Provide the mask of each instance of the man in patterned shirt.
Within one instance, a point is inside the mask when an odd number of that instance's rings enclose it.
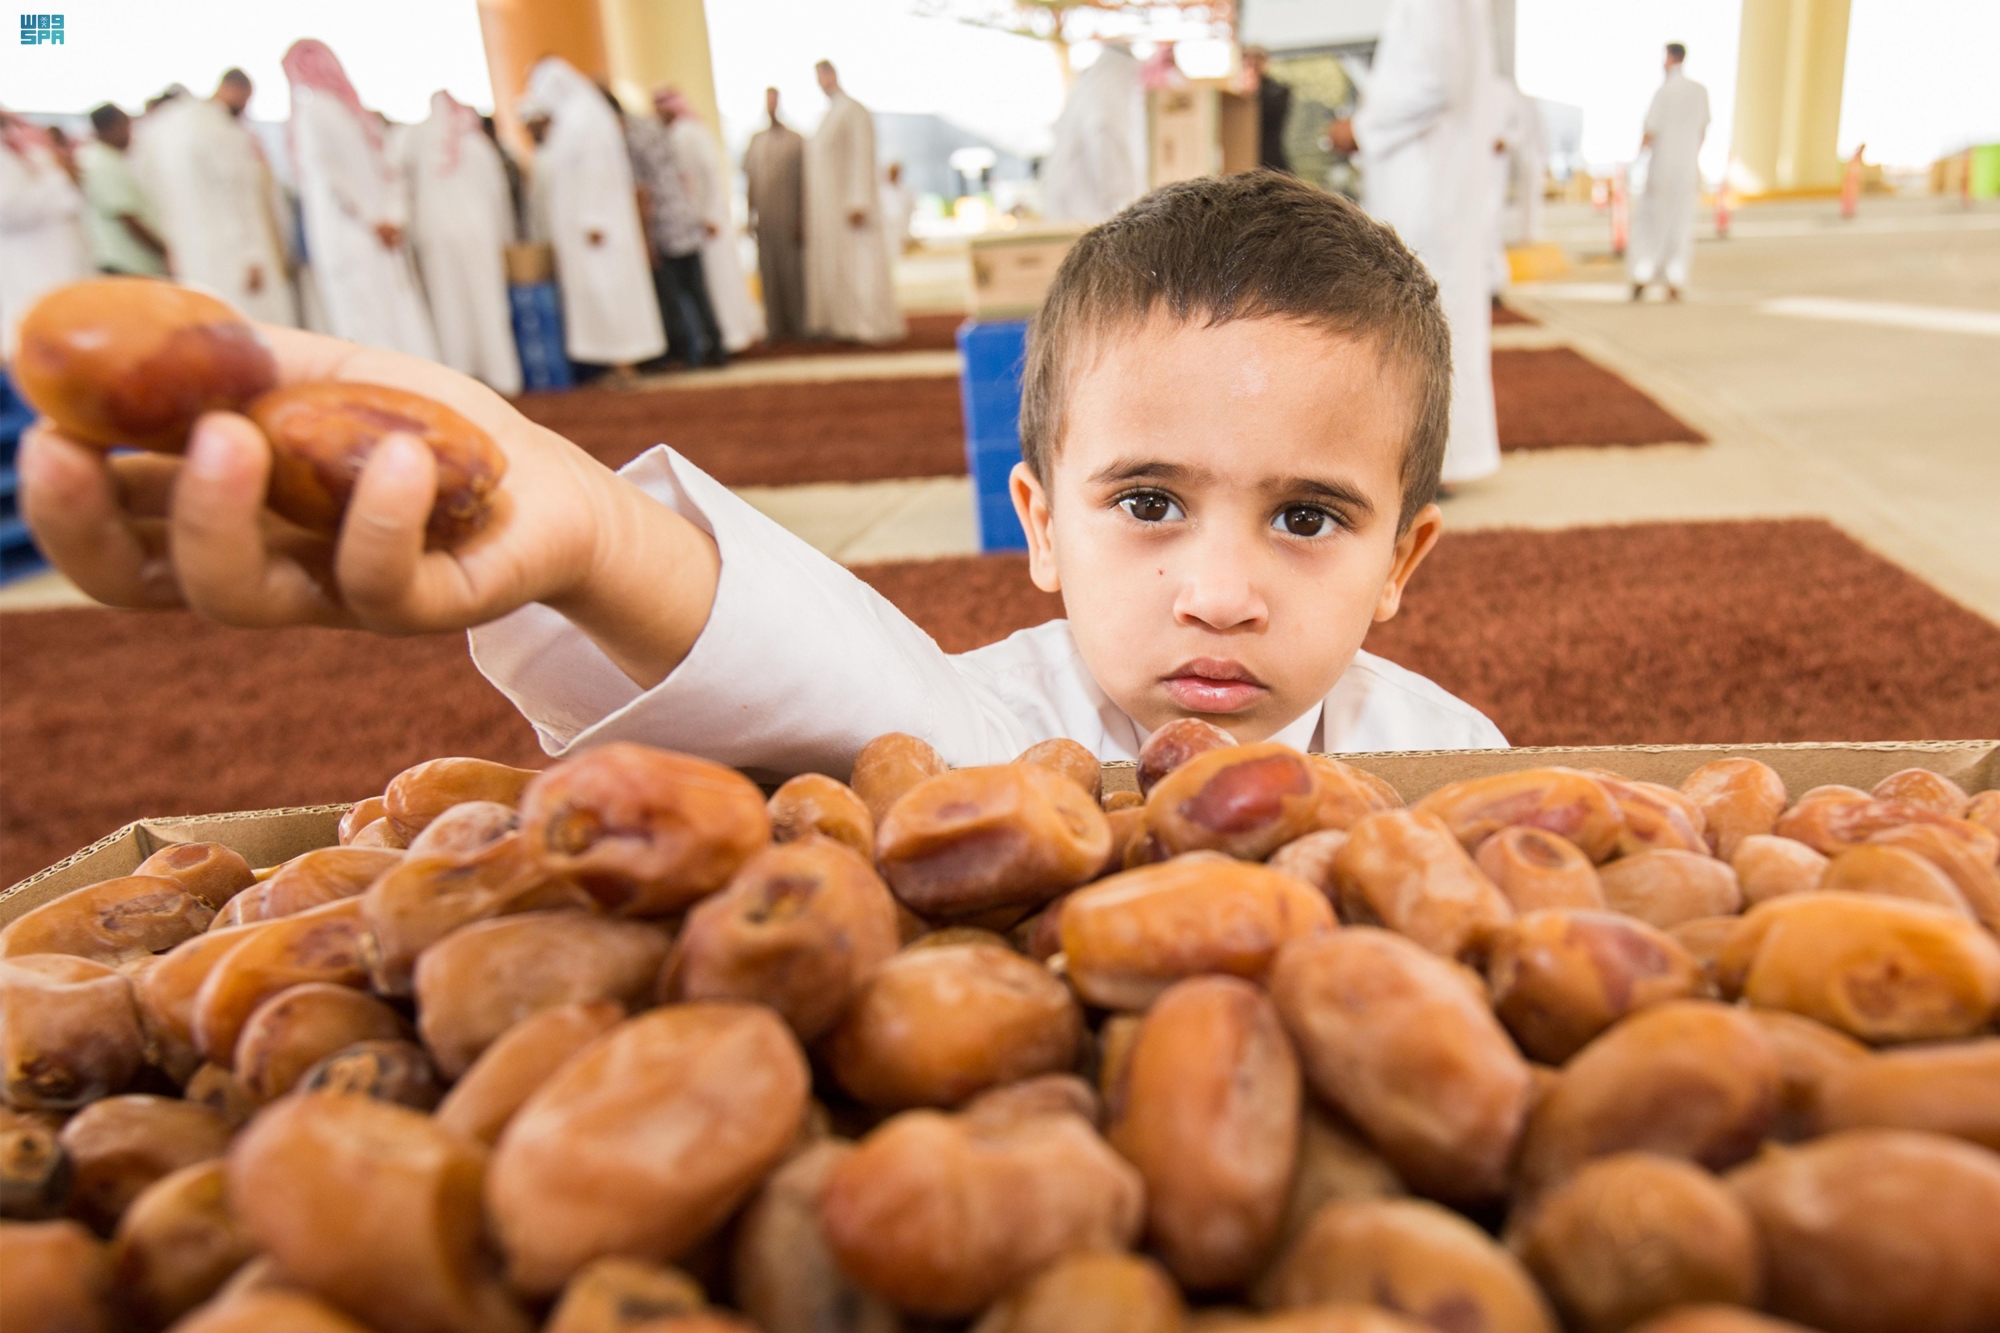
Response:
[[[703,221],[683,173],[668,126],[656,117],[625,117],[627,143],[639,192],[651,257],[654,285],[668,337],[668,358],[679,358],[689,366],[726,364],[728,359],[703,274],[701,245],[714,230]]]

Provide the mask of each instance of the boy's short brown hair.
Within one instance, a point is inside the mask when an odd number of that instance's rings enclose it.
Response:
[[[1161,188],[1082,236],[1068,253],[1029,332],[1020,420],[1024,459],[1046,489],[1052,460],[1063,435],[1065,402],[1081,357],[1094,337],[1141,323],[1158,309],[1184,323],[1218,324],[1245,318],[1289,318],[1326,333],[1375,339],[1382,361],[1409,378],[1416,401],[1402,468],[1401,527],[1433,499],[1439,483],[1448,428],[1451,370],[1450,336],[1435,281],[1398,237],[1351,202],[1276,172],[1260,171],[1236,176],[1190,180]]]

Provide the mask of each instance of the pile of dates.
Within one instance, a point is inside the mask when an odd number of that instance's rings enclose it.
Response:
[[[1744,757],[1704,765],[1676,788],[1573,767],[1524,770],[1444,786],[1413,804],[1360,768],[1180,721],[1148,740],[1134,792],[1103,793],[1099,764],[1071,741],[1041,743],[1010,764],[954,770],[908,735],[871,742],[846,783],[807,774],[767,794],[728,767],[634,744],[604,745],[535,772],[459,757],[419,764],[346,813],[338,844],[260,871],[220,844],[169,845],[127,875],[34,908],[0,931],[0,1055],[4,1055],[0,1294],[7,1329],[208,1333],[720,1333],[1555,1333],[1994,1333],[2000,1317],[2000,792],[1968,793],[1928,770],[1792,796],[1772,768]]]

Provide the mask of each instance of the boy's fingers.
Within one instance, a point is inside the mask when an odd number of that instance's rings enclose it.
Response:
[[[270,466],[268,446],[249,420],[215,412],[202,418],[192,432],[185,464],[175,484],[170,530],[172,556],[188,604],[209,617],[238,626],[271,626],[304,623],[339,623],[340,613],[300,567],[287,560],[271,560],[265,541],[262,510]]]
[[[88,596],[110,605],[139,608],[176,606],[182,601],[169,564],[136,533],[119,505],[113,479],[102,454],[74,443],[47,425],[37,425],[26,431],[18,457],[22,511],[44,553]]]
[[[405,622],[421,615],[418,574],[425,557],[426,526],[436,493],[436,460],[428,448],[411,436],[393,433],[380,439],[358,479],[344,518],[334,566],[343,600],[362,621],[382,624],[384,628],[417,628]]]
[[[109,457],[106,461],[120,507],[132,518],[165,518],[170,510],[174,484],[182,464],[180,457],[151,453],[135,453]]]

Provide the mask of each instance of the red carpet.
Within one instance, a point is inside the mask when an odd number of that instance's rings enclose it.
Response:
[[[1448,535],[1415,580],[1400,617],[1372,634],[1368,647],[1433,678],[1488,712],[1517,745],[1991,738],[2000,715],[2000,630],[1818,521],[1643,525],[1548,532],[1508,531]],[[379,790],[397,770],[422,759],[455,752],[531,764],[544,762],[527,725],[471,667],[460,636],[389,640],[315,628],[259,633],[224,630],[182,613],[147,615],[78,610],[0,615],[0,882],[13,882],[138,816],[220,811],[350,799]],[[1059,613],[1059,600],[1032,589],[1021,558],[989,557],[877,566],[859,571],[954,652],[980,645]]]

